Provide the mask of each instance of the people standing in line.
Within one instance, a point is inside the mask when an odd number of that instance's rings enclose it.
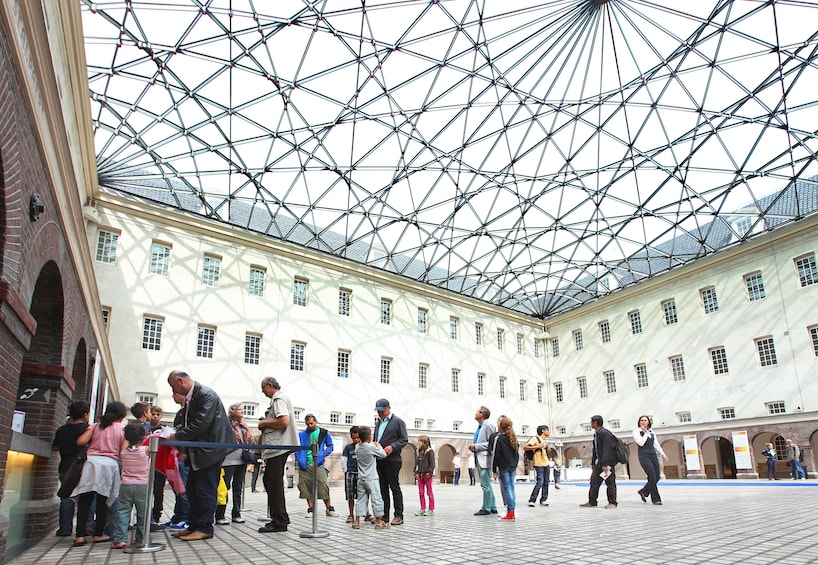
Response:
[[[560,485],[562,467],[560,458],[555,456],[552,461],[553,465],[554,487],[556,489],[560,489],[559,483]]]
[[[379,443],[372,441],[372,429],[367,426],[360,426],[358,432],[360,441],[355,447],[355,451],[358,468],[358,482],[357,489],[358,497],[356,501],[354,519],[352,529],[360,529],[360,518],[367,514],[367,508],[371,504],[376,529],[389,529],[390,525],[384,510],[384,503],[381,493],[381,486],[377,470],[377,462],[387,456],[386,452]]]
[[[475,459],[471,451],[467,455],[467,468],[469,476],[470,482],[470,486],[475,486],[476,482],[475,471]]]
[[[136,526],[134,536],[134,543],[142,544],[145,518],[149,496],[148,489],[149,461],[148,446],[143,443],[146,436],[144,425],[140,422],[133,422],[124,427],[124,438],[120,453],[121,481],[113,539],[111,549],[125,549],[128,545],[128,533],[132,512],[136,512]]]
[[[435,502],[433,490],[433,482],[435,467],[435,453],[431,446],[431,441],[428,435],[421,435],[418,439],[418,449],[414,474],[418,486],[420,505],[420,510],[414,514],[417,516],[434,516]],[[428,510],[427,507],[427,496],[428,498]]]
[[[408,435],[404,421],[393,414],[388,400],[384,398],[377,401],[375,409],[379,418],[375,428],[374,435],[376,440],[384,449],[386,457],[377,461],[377,470],[379,478],[381,494],[384,505],[384,518],[388,523],[390,512],[390,492],[394,503],[394,516],[390,525],[400,525],[404,523],[404,502],[399,480],[399,476],[402,465],[401,449],[408,444]]]
[[[153,503],[151,513],[151,531],[157,531],[165,528],[166,526],[160,522],[164,506],[164,491],[166,483],[166,476],[157,470],[154,471],[153,496]],[[163,408],[154,405],[150,407],[149,418],[149,428],[148,433],[152,434],[160,432],[166,427],[161,421],[163,416]]]
[[[349,431],[351,442],[343,447],[341,459],[341,466],[345,479],[344,485],[345,491],[345,495],[348,505],[349,514],[345,523],[351,523],[354,521],[355,509],[355,503],[357,499],[357,491],[358,475],[357,458],[355,452],[356,445],[360,443],[359,434],[359,427],[356,425],[351,427]]]
[[[455,486],[459,485],[460,478],[461,474],[461,467],[462,461],[459,452],[455,452],[452,462],[453,464],[453,483]]]
[[[473,443],[469,445],[469,450],[473,455],[477,475],[479,475],[483,498],[481,507],[474,515],[488,515],[497,513],[496,503],[491,481],[492,457],[488,454],[489,440],[497,431],[496,426],[488,421],[490,410],[482,405],[475,413],[475,420],[479,423],[473,438]]]
[[[225,408],[219,396],[213,389],[195,381],[187,372],[173,369],[168,376],[168,383],[174,393],[184,395],[186,400],[184,418],[181,427],[177,427],[174,433],[169,436],[171,440],[220,443],[236,443]],[[186,451],[190,469],[186,487],[189,501],[188,526],[185,530],[176,531],[171,535],[185,541],[198,541],[212,538],[214,531],[214,519],[217,503],[217,491],[222,465],[226,452],[224,448],[188,447]]]
[[[298,450],[295,455],[298,467],[298,483],[299,497],[306,500],[308,505],[307,516],[311,518],[313,510],[313,467],[315,471],[316,480],[317,498],[324,501],[326,516],[336,516],[335,508],[331,505],[328,472],[324,464],[326,457],[333,453],[334,449],[331,437],[327,430],[318,426],[316,418],[313,414],[307,414],[304,420],[307,427],[299,433],[300,446],[317,445],[317,453],[314,460],[312,450]]]
[[[503,499],[506,505],[506,512],[499,520],[508,521],[515,520],[516,500],[515,483],[517,467],[519,460],[519,455],[518,451],[519,445],[516,435],[513,429],[513,422],[506,416],[501,416],[498,420],[498,431],[493,449],[492,468],[498,475],[503,495]]]
[[[232,501],[231,520],[235,523],[244,523],[241,513],[243,505],[244,486],[247,469],[247,464],[242,458],[242,447],[228,453],[222,465],[224,472],[223,480],[228,493],[232,490]],[[244,413],[242,403],[235,403],[228,408],[228,416],[235,441],[240,444],[248,446],[253,445],[253,437],[247,425],[243,420]],[[226,508],[218,511],[216,517],[216,524],[225,525],[231,523],[226,518]]]
[[[649,494],[653,505],[662,505],[657,484],[660,478],[660,465],[657,457],[662,457],[664,461],[668,459],[653,431],[650,416],[643,415],[638,418],[637,427],[633,432],[633,438],[638,446],[638,459],[647,476],[647,482],[641,489],[637,491],[642,501],[646,503],[646,498]]]
[[[262,393],[270,400],[270,404],[258,426],[261,431],[261,445],[297,446],[299,442],[295,416],[291,401],[287,396],[281,393],[281,386],[275,377],[264,377],[261,382]],[[287,532],[289,521],[283,484],[287,457],[291,450],[264,448],[261,457],[265,467],[263,478],[263,483],[267,493],[269,522],[258,529],[258,533]]]
[[[131,406],[130,411],[137,422],[141,423],[144,427],[146,431],[146,435],[150,433],[150,414],[151,404],[147,402],[137,402]]]
[[[787,457],[793,480],[797,480],[800,478],[805,478],[805,474],[800,461],[800,449],[798,445],[794,443],[791,439],[786,439],[787,453]]]
[[[161,525],[175,531],[185,530],[188,528],[189,500],[187,492],[181,493],[174,491],[175,496],[174,511],[170,521]],[[178,429],[184,424],[186,399],[185,395],[173,392],[172,397],[175,403],[181,407],[174,416],[173,427]],[[189,475],[189,467],[184,448],[178,451],[177,468],[182,482],[186,487]]]
[[[107,521],[109,508],[117,498],[120,488],[120,474],[119,457],[124,437],[124,427],[122,422],[127,414],[125,405],[117,401],[109,403],[99,421],[90,425],[77,440],[78,446],[88,445],[87,456],[79,483],[71,493],[71,497],[78,497],[77,524],[74,546],[81,546],[86,544],[88,520],[92,503],[96,506],[94,542],[105,542],[111,539],[104,531]]]
[[[58,473],[62,483],[64,475],[81,448],[77,443],[78,439],[88,427],[90,404],[86,401],[75,401],[69,407],[69,422],[61,426],[56,430],[51,450],[60,452],[60,461],[58,467]],[[61,497],[59,508],[59,523],[56,535],[62,537],[66,537],[72,534],[75,505],[74,499],[67,496]]]
[[[550,472],[546,441],[550,434],[548,425],[538,425],[536,435],[530,438],[524,447],[524,451],[528,451],[533,452],[533,464],[536,474],[536,480],[535,485],[530,495],[528,502],[528,507],[534,507],[539,493],[541,506],[548,506],[547,500],[549,492]]]
[[[579,505],[583,507],[596,507],[600,487],[604,481],[606,485],[608,503],[605,508],[614,510],[617,506],[617,493],[615,472],[616,458],[616,441],[614,436],[610,431],[603,427],[603,417],[595,414],[591,419],[591,427],[594,431],[589,496],[588,502]]]
[[[766,459],[767,470],[767,474],[768,480],[779,480],[776,475],[777,459],[776,452],[773,443],[767,443],[764,450],[762,452]]]

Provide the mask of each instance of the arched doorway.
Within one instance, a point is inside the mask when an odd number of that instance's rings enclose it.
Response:
[[[767,443],[772,443],[776,453],[776,458],[775,479],[785,478],[789,473],[789,469],[786,465],[786,442],[784,437],[774,432],[764,432],[759,434],[752,439],[753,459],[758,474],[760,478],[767,478],[767,470],[766,457],[762,454]]]
[[[665,442],[661,443],[663,450],[669,459],[665,463],[660,457],[660,465],[663,477],[669,479],[678,479],[686,476],[686,468],[683,456],[683,451],[682,444],[676,440],[668,440]]]
[[[414,484],[414,471],[416,456],[416,445],[409,443],[404,446],[401,452],[402,465],[399,476],[399,482],[402,484]]]
[[[706,477],[710,479],[736,479],[736,465],[732,442],[727,438],[720,436],[710,436],[703,440],[701,447],[701,451]]]
[[[439,483],[444,484],[453,484],[454,472],[453,458],[455,451],[454,447],[448,444],[445,444],[436,449],[436,469]]]
[[[582,463],[580,454],[579,450],[575,447],[567,447],[564,452],[564,458],[562,462],[564,468],[577,467],[582,467]]]

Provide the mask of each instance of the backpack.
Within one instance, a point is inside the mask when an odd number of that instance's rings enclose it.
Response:
[[[628,464],[630,456],[630,449],[628,445],[623,441],[615,436],[614,435],[615,445],[616,459],[617,463],[624,464]]]
[[[524,460],[527,461],[533,461],[534,457],[534,454],[536,450],[524,450]],[[542,445],[542,442],[538,436],[537,439],[540,445]]]

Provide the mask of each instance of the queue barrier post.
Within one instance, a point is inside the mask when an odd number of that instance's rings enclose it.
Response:
[[[312,530],[302,532],[298,535],[303,538],[324,538],[329,536],[328,531],[319,531],[318,526],[317,486],[317,454],[318,444],[311,444],[309,447],[311,451],[313,464],[312,465]]]

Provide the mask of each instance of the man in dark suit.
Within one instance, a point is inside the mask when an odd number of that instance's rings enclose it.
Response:
[[[182,371],[174,370],[169,374],[168,381],[173,393],[185,396],[184,416],[183,422],[168,439],[183,441],[195,441],[221,443],[236,443],[227,414],[221,400],[214,390],[193,380],[191,376]],[[190,467],[190,472],[186,486],[189,500],[188,528],[177,531],[171,535],[185,541],[195,541],[212,538],[214,530],[214,519],[217,503],[217,491],[222,463],[229,450],[222,448],[196,447],[188,447],[186,451]]]
[[[391,408],[388,399],[381,399],[376,402],[376,409],[379,419],[375,428],[374,438],[383,448],[387,455],[385,459],[377,459],[377,468],[384,507],[384,520],[389,520],[390,504],[390,490],[394,501],[394,518],[391,522],[392,526],[403,524],[404,506],[402,493],[399,482],[399,475],[402,464],[401,453],[403,448],[408,442],[408,436],[405,423],[398,417],[391,413]]]
[[[604,481],[607,486],[607,493],[608,503],[604,508],[612,509],[617,507],[617,493],[615,472],[616,458],[616,440],[613,434],[603,426],[603,417],[595,414],[591,419],[591,426],[594,431],[593,448],[591,466],[592,470],[590,479],[589,498],[588,502],[581,504],[580,507],[596,507],[600,487]]]

